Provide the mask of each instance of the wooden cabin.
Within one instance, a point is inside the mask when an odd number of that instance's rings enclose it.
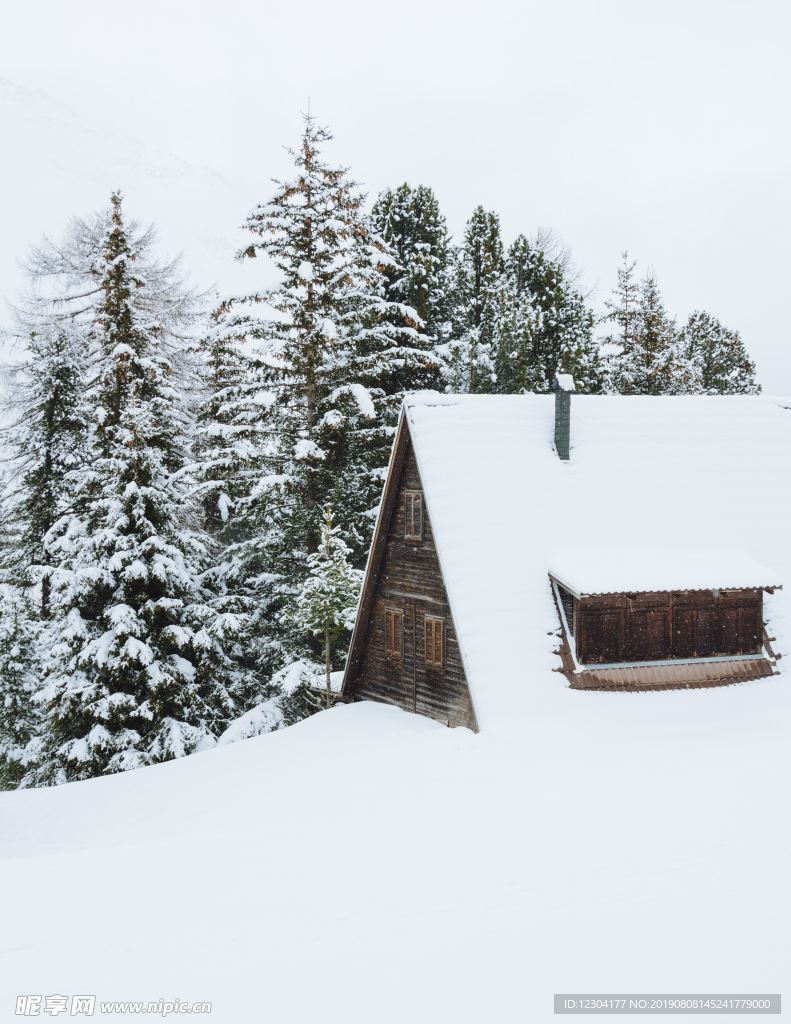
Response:
[[[383,701],[451,725],[479,729],[493,712],[507,719],[554,666],[575,690],[641,690],[703,687],[762,679],[776,674],[777,659],[765,626],[766,598],[780,587],[779,575],[755,557],[779,540],[779,525],[758,533],[747,516],[751,488],[791,441],[791,413],[775,401],[757,398],[636,398],[575,396],[570,378],[559,376],[555,396],[416,396],[403,409],[388,472],[343,683],[342,699]],[[741,490],[728,473],[747,449],[755,465],[740,464]]]
[[[478,730],[418,466],[406,421],[402,419],[393,453],[367,571],[343,688],[344,699],[385,701],[455,726],[464,726]]]
[[[749,680],[773,674],[774,660],[764,628],[763,587],[713,588],[650,592],[580,593],[551,576],[562,628],[562,666],[573,687],[595,689],[651,689],[711,685]]]

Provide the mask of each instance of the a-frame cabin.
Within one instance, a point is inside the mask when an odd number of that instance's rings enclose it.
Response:
[[[758,397],[665,397],[573,396],[573,382],[559,374],[556,395],[414,395],[405,403],[389,468],[344,679],[343,699],[387,702],[451,725],[488,730],[499,721],[509,729],[541,701],[554,699],[560,671],[574,691],[688,689],[767,679],[778,673],[773,621],[784,603],[763,598],[781,588],[782,572],[763,563],[787,550],[787,508],[791,502],[791,478],[777,471],[787,460],[791,417],[784,401]],[[767,480],[777,492],[766,499]]]
[[[344,701],[370,700],[393,704],[406,710],[430,717],[451,726],[464,726],[477,731],[477,724],[460,647],[436,546],[424,490],[406,416],[401,416],[369,559],[341,694]]]

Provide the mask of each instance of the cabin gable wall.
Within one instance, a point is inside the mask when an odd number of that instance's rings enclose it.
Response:
[[[394,493],[384,505],[383,517],[389,517],[376,561],[371,564],[365,586],[371,590],[363,596],[357,630],[344,689],[345,699],[378,701],[393,704],[451,725],[477,728],[454,623],[444,583],[430,518],[423,495],[420,539],[406,536],[414,531],[414,493],[424,493],[411,440],[405,435],[400,460],[394,460],[398,473],[390,483]],[[386,614],[389,609],[402,612],[403,632],[400,658],[387,651]],[[442,620],[441,640],[437,638],[437,618]],[[426,664],[440,656],[442,666]],[[425,653],[427,632],[430,646],[428,660]],[[407,527],[408,501],[410,516],[409,531]]]

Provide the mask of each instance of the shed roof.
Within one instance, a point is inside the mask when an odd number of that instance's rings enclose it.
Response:
[[[567,548],[555,555],[549,567],[550,575],[577,597],[611,594],[701,590],[767,589],[779,586],[779,574],[741,551],[725,548],[672,548],[668,551],[657,548],[626,548],[618,546],[611,548]]]
[[[410,398],[405,408],[478,721],[483,730],[515,716],[529,686],[558,685],[557,620],[548,573],[567,574],[569,584],[587,589],[643,590],[690,587],[769,586],[782,584],[791,569],[791,539],[788,525],[791,494],[791,412],[787,401],[765,397],[625,397],[573,396],[571,403],[571,461],[561,462],[553,450],[554,396],[445,396],[423,392]],[[767,599],[779,650],[783,651],[788,589]],[[616,552],[606,576],[600,552]],[[694,564],[676,553],[699,552]]]

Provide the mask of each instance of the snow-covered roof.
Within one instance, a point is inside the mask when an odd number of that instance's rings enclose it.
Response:
[[[554,396],[443,396],[426,392],[412,397],[405,408],[480,729],[515,713],[529,686],[562,684],[555,653],[558,622],[548,575],[556,573],[579,592],[783,585],[791,569],[791,546],[788,527],[791,491],[791,403],[767,397],[571,397],[571,460],[562,463],[553,449]],[[785,590],[766,599],[779,652],[783,650]]]
[[[618,546],[611,548],[566,548],[555,556],[549,568],[551,576],[576,596],[676,590],[694,590],[758,588],[765,589],[779,585],[778,573],[740,551],[727,548],[674,549],[667,551],[656,548],[625,548]]]

